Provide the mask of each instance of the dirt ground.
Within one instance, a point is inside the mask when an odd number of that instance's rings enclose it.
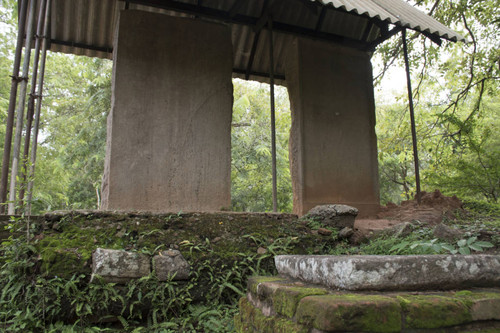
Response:
[[[429,225],[437,225],[445,219],[455,219],[455,211],[463,209],[461,201],[456,196],[450,197],[445,196],[438,190],[430,193],[422,192],[421,197],[421,204],[419,205],[416,199],[403,201],[400,206],[393,203],[389,203],[385,206],[381,206],[380,212],[375,216],[368,218],[360,219],[356,219],[354,228],[364,234],[389,228],[401,223],[407,222],[411,222],[416,220]]]

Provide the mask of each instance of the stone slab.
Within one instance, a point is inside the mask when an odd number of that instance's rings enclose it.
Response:
[[[375,295],[356,297],[356,295],[327,295],[323,296],[309,296],[302,299],[297,308],[296,319],[299,324],[310,326],[318,330],[328,332],[336,331],[344,332],[348,331],[361,332],[400,332],[402,327],[401,318],[401,309],[398,300],[385,296]]]
[[[98,248],[92,253],[92,281],[97,274],[106,282],[121,283],[125,283],[133,279],[141,278],[141,277],[149,275],[151,271],[150,257],[144,254],[133,252],[118,250],[114,250]]]
[[[205,21],[134,10],[127,10],[120,13],[114,44],[114,60],[112,86],[112,106],[108,119],[107,145],[102,190],[102,209],[115,210],[134,210],[160,212],[218,211],[230,206],[231,164],[231,128],[233,89],[231,80],[233,61],[231,32],[228,26]]]
[[[337,45],[298,38],[288,47],[285,70],[290,102],[292,120],[289,145],[290,154],[290,168],[292,179],[294,213],[302,216],[309,210],[317,205],[335,203],[350,205],[359,209],[360,216],[369,216],[379,211],[379,196],[377,146],[375,127],[375,107],[373,89],[372,69],[368,53]]]
[[[500,287],[500,255],[430,255],[398,256],[318,256],[296,255],[275,256],[276,267],[280,275],[300,280],[307,283],[319,284],[332,289],[351,290],[371,290],[386,291],[393,290],[446,290],[459,288],[480,287]]]
[[[180,251],[176,250],[161,251],[160,254],[153,257],[153,264],[157,277],[159,281],[166,281],[170,279],[175,280],[185,280],[189,279],[190,267],[189,263],[185,259],[182,255]]]

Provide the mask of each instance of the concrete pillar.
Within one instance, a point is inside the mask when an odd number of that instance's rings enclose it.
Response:
[[[361,216],[370,215],[377,212],[379,205],[379,196],[377,148],[375,129],[375,114],[370,57],[367,53],[343,47],[310,40],[296,39],[292,44],[288,52],[286,67],[286,79],[290,98],[292,114],[292,127],[290,137],[290,161],[292,177],[294,201],[294,213],[302,215],[315,206],[321,204],[346,204],[358,208]]]
[[[108,134],[103,189],[102,208],[119,210],[178,211],[214,211],[230,206],[230,198],[231,119],[233,94],[231,78],[233,63],[230,29],[224,25],[139,11],[128,10],[121,12],[114,43],[114,55],[112,109],[108,119]]]

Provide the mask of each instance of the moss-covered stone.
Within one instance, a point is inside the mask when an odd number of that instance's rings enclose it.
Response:
[[[56,248],[49,251],[44,251],[42,254],[42,261],[41,270],[42,274],[47,275],[60,277],[68,279],[77,273],[90,274],[91,270],[90,266],[83,260],[81,253],[79,253],[77,248],[66,248],[60,249]]]
[[[402,308],[404,309],[405,317],[406,327],[414,329],[431,329],[449,327],[464,324],[472,321],[472,317],[469,310],[462,300],[448,296],[430,295],[406,295],[398,297]]]
[[[254,310],[255,310],[246,297],[242,297],[239,302],[239,314],[235,315],[234,323],[236,332],[253,332],[253,328],[252,324],[254,319]]]
[[[468,293],[462,292],[457,292],[454,296],[461,301],[468,307],[471,317],[473,321],[477,321],[494,320],[500,321],[500,293],[490,292],[473,292],[469,291]]]
[[[253,324],[255,331],[255,332],[266,333],[274,333],[274,328],[275,318],[272,316],[268,317],[264,316],[260,310],[261,309],[255,308],[254,311]]]
[[[282,318],[274,321],[274,325],[273,330],[274,333],[306,333],[310,330],[306,327],[298,324],[288,319]]]
[[[74,274],[89,274],[91,253],[97,248],[120,249],[151,254],[173,247],[179,249],[187,260],[195,264],[209,259],[211,264],[229,265],[246,257],[259,262],[259,268],[264,271],[274,272],[273,254],[304,254],[312,252],[314,248],[332,242],[318,237],[294,215],[288,214],[244,213],[188,213],[156,214],[131,212],[74,211],[51,213],[37,219],[41,232],[35,238],[45,274],[70,276]],[[73,252],[78,260],[71,260],[74,264],[56,267],[55,257],[65,252]],[[259,247],[273,250],[263,254],[256,253]]]
[[[402,330],[401,315],[401,309],[398,302],[394,298],[384,296],[360,294],[347,294],[341,295],[310,296],[303,298],[299,303],[296,313],[296,319],[299,324],[310,325],[319,330],[328,331],[358,331],[381,332],[398,332]]]
[[[255,276],[249,278],[247,283],[247,287],[248,291],[249,291],[256,296],[260,295],[259,294],[259,285],[269,282],[274,282],[283,281],[284,279],[280,277],[274,276]]]
[[[240,313],[235,318],[235,326],[236,332],[248,332],[271,333],[307,333],[309,329],[290,320],[276,316],[265,317],[259,309],[254,307],[246,298],[242,298],[239,303],[240,309]]]
[[[242,315],[238,314],[236,315],[235,316],[233,322],[235,330],[238,333],[247,331],[248,333],[248,329],[246,328],[244,328],[241,318],[241,316]]]
[[[272,299],[273,307],[276,312],[289,318],[293,318],[298,304],[301,299],[307,296],[318,295],[324,295],[329,292],[325,289],[321,288],[299,287],[294,287],[284,286],[277,289],[273,294]]]

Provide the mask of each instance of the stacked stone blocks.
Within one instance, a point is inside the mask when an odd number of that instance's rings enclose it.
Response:
[[[390,293],[368,292],[358,293],[334,291],[327,289],[277,277],[254,277],[249,279],[247,297],[240,299],[240,312],[235,318],[236,332],[285,332],[289,333],[302,332],[343,332],[347,331],[364,332],[427,332],[432,329],[440,332],[451,332],[500,331],[500,289],[477,289],[470,291],[426,292],[406,292]]]
[[[98,275],[104,282],[121,283],[126,283],[132,280],[150,275],[153,269],[158,281],[181,280],[186,280],[189,278],[190,266],[179,251],[170,249],[166,251],[162,251],[152,257],[148,255],[140,253],[128,251],[97,248],[92,255],[92,280]]]

